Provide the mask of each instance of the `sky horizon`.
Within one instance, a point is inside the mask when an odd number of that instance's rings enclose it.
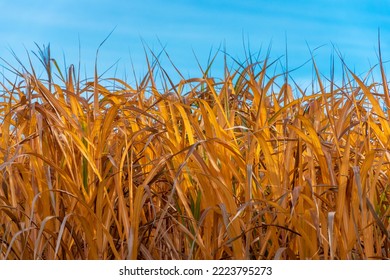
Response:
[[[384,61],[390,60],[390,30],[390,3],[383,1],[370,2],[366,0],[354,1],[279,1],[189,1],[185,0],[161,1],[152,0],[136,1],[85,0],[51,1],[36,0],[32,4],[25,0],[0,1],[0,35],[2,39],[0,46],[0,57],[16,65],[11,50],[25,63],[27,63],[26,51],[37,51],[35,43],[41,46],[50,44],[52,55],[62,66],[64,56],[67,64],[78,64],[80,58],[82,72],[86,71],[88,76],[92,77],[96,52],[101,42],[113,31],[108,39],[99,50],[98,65],[99,73],[103,72],[117,61],[117,66],[109,73],[123,79],[125,75],[132,77],[132,63],[139,77],[147,71],[144,46],[157,53],[164,49],[177,67],[186,78],[200,76],[197,59],[202,67],[206,67],[209,55],[224,47],[230,56],[240,61],[244,61],[246,48],[250,48],[252,53],[257,54],[261,49],[260,59],[264,59],[268,48],[271,47],[270,61],[285,55],[287,43],[288,65],[290,69],[296,68],[310,59],[312,50],[321,73],[329,77],[333,46],[340,52],[349,67],[358,74],[363,74],[378,62],[378,30],[380,30],[382,54]],[[304,83],[312,78],[312,64],[309,63],[293,73],[297,81]],[[212,71],[219,77],[223,75],[223,53],[220,53]],[[163,67],[168,69],[168,74],[176,76],[167,57],[162,56]],[[336,55],[336,68],[340,66]],[[21,9],[24,5],[29,9]]]

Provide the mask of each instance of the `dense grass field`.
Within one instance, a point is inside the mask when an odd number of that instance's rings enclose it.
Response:
[[[40,49],[39,56],[45,68],[45,75],[38,75],[33,65],[7,64],[8,69],[16,75],[15,79],[2,78],[0,96],[0,259],[389,259],[390,185],[390,117],[386,108],[390,107],[390,97],[382,59],[376,67],[381,78],[373,82],[369,71],[367,77],[358,77],[343,64],[342,82],[323,78],[312,61],[314,72],[318,78],[312,88],[303,89],[286,73],[274,75],[267,55],[261,61],[238,63],[222,77],[212,77],[205,68],[198,77],[173,81],[156,59],[145,60],[149,71],[135,86],[116,78],[100,78],[97,70],[92,79],[82,80],[73,65],[63,72],[51,56],[48,48]],[[156,81],[156,72],[161,74],[160,83]]]

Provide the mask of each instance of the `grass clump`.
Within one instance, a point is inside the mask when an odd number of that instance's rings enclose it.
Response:
[[[268,75],[270,64],[268,58],[254,63],[236,64],[236,70],[226,71],[223,79],[211,78],[205,70],[199,78],[181,79],[176,85],[156,61],[148,65],[149,71],[136,87],[116,78],[100,79],[96,71],[93,80],[81,81],[73,66],[62,74],[47,48],[40,52],[48,79],[39,78],[33,69],[20,71],[10,66],[18,78],[14,81],[3,79],[0,112],[0,258],[5,259],[389,259],[389,241],[389,146],[390,132],[388,111],[382,108],[390,106],[388,87],[381,60],[379,66],[383,77],[380,83],[367,83],[368,79],[361,79],[344,65],[344,81],[338,86],[332,79],[326,88],[320,78],[316,81],[319,91],[308,93],[289,81],[288,72],[283,78]],[[154,76],[157,70],[161,70],[164,89],[158,89]]]

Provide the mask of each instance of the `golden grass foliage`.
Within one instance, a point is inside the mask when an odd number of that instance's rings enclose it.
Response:
[[[93,81],[80,82],[72,65],[64,76],[48,53],[42,59],[49,79],[39,79],[34,70],[17,72],[17,81],[3,80],[0,110],[0,259],[378,259],[389,258],[390,142],[390,117],[384,107],[390,107],[390,101],[382,61],[379,65],[383,75],[381,83],[368,83],[344,67],[345,80],[340,86],[331,81],[327,88],[317,79],[319,91],[308,94],[295,85],[300,97],[295,98],[287,77],[281,87],[276,84],[277,77],[267,76],[269,60],[246,65],[237,65],[238,71],[227,71],[222,81],[208,76],[206,70],[201,78],[183,79],[176,85],[164,74],[165,90],[159,90],[153,77],[159,62],[149,65],[149,73],[135,88],[120,79],[105,79],[114,83],[115,87],[104,86],[96,72]]]

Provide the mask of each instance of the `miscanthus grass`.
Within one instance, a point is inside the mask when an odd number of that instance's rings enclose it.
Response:
[[[146,61],[149,71],[135,87],[117,78],[100,79],[97,70],[93,79],[82,81],[73,65],[62,73],[47,47],[38,53],[46,73],[43,78],[37,75],[32,63],[29,67],[7,64],[7,68],[17,76],[14,80],[3,78],[0,100],[0,259],[388,259],[390,252],[389,237],[390,161],[390,118],[386,108],[390,107],[388,86],[381,58],[377,67],[382,77],[374,82],[357,76],[343,63],[342,83],[338,84],[332,79],[324,81],[313,62],[318,91],[302,90],[285,72],[283,76],[271,75],[270,66],[274,63],[267,58],[254,62],[238,63],[220,79],[210,76],[207,68],[197,77],[175,81],[169,77],[156,59]],[[155,79],[156,70],[161,74],[161,88]]]

